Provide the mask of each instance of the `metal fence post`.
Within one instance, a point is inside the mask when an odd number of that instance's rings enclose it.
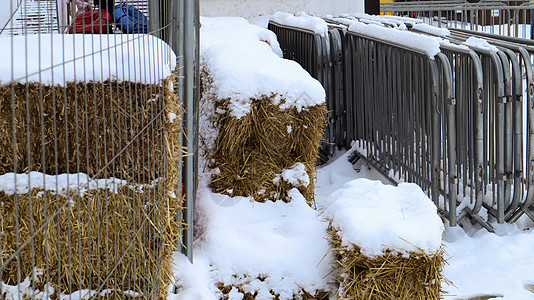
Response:
[[[184,20],[183,27],[183,74],[184,72],[183,100],[185,112],[184,141],[188,155],[184,158],[183,173],[185,201],[185,222],[189,227],[185,232],[185,253],[192,263],[193,259],[193,230],[194,212],[196,191],[195,184],[198,167],[196,161],[196,157],[198,153],[198,125],[196,121],[198,118],[198,89],[199,79],[198,75],[199,35],[199,4],[198,0],[186,0],[182,2],[183,4],[183,16]]]

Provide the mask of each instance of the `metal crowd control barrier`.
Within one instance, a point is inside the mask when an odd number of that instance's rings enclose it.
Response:
[[[450,220],[452,225],[456,225],[456,150],[455,146],[456,118],[452,72],[448,58],[440,52],[433,60],[424,52],[392,44],[387,41],[374,39],[349,31],[346,35],[346,83],[351,84],[346,95],[353,103],[352,110],[346,112],[354,119],[354,139],[358,144],[355,155],[351,159],[353,163],[362,158],[388,176],[416,183],[427,191],[431,191],[432,198],[439,207],[442,214]],[[448,147],[441,147],[446,143]]]
[[[483,160],[478,156],[480,147],[483,142],[483,130],[477,129],[482,127],[482,101],[484,93],[483,80],[483,70],[480,58],[473,50],[452,46],[441,46],[441,51],[449,59],[454,77],[455,123],[456,129],[454,143],[456,152],[446,151],[449,142],[444,135],[445,142],[442,143],[443,153],[449,153],[444,159],[443,165],[449,175],[445,178],[451,181],[459,180],[456,192],[460,201],[448,203],[448,217],[452,226],[467,216],[489,229],[491,229],[478,214],[482,206],[484,194],[483,187]],[[461,206],[463,201],[469,201],[471,205],[462,209],[457,209],[457,205]],[[452,157],[456,163],[452,168],[445,162]],[[437,203],[444,208],[441,209],[446,209],[445,203]],[[444,118],[443,121],[451,122],[450,118]],[[441,111],[445,110],[442,103]],[[449,127],[446,122],[444,128]]]
[[[534,54],[533,41],[484,33],[455,29],[451,29],[452,33],[450,39],[455,42],[460,43],[473,36],[483,37],[497,47],[499,51],[494,54],[502,63],[504,95],[496,98],[491,94],[486,93],[484,106],[489,113],[485,118],[483,129],[492,129],[493,120],[497,120],[496,128],[484,135],[491,138],[483,138],[483,142],[480,146],[483,154],[489,153],[490,166],[485,164],[483,169],[485,172],[490,171],[489,179],[484,180],[484,186],[491,185],[493,203],[484,203],[484,207],[500,222],[516,222],[522,214],[526,214],[533,220],[532,206],[534,169],[533,170],[534,160],[532,156],[533,142],[531,134],[532,130],[533,100],[534,95],[533,72],[531,58]],[[486,99],[503,99],[494,106]],[[495,149],[483,149],[496,141]],[[491,79],[489,78],[485,80],[487,86]],[[487,161],[489,157],[483,157],[483,161]],[[492,110],[497,114],[491,115]],[[485,71],[486,76],[491,74]],[[500,65],[496,61],[494,65]]]
[[[431,196],[443,216],[453,226],[467,218],[492,231],[492,227],[484,215],[486,211],[500,223],[517,221],[524,213],[534,221],[534,73],[532,59],[534,55],[534,41],[460,29],[451,29],[450,44],[442,43],[440,53],[433,59],[414,49],[352,32],[332,19],[327,19],[331,24],[327,46],[331,64],[326,68],[329,78],[318,77],[325,86],[332,114],[328,137],[338,147],[346,147],[353,141],[357,141],[356,152],[350,160],[354,163],[361,158],[395,182],[407,181],[416,183]],[[303,60],[304,54],[294,55],[296,48],[303,52],[303,46],[286,44],[297,41],[296,37],[283,37],[279,39],[287,59]],[[484,38],[497,48],[491,49],[480,46],[457,46],[473,36]],[[317,63],[307,53],[308,57],[306,68],[324,76],[315,70]],[[303,31],[286,26],[285,31]],[[308,41],[308,46],[326,44]],[[392,26],[389,20],[385,26]]]
[[[334,131],[343,129],[340,126],[344,115],[343,106],[338,103],[341,99],[343,87],[340,82],[342,66],[342,39],[339,31],[334,28],[329,30],[327,38],[309,30],[288,26],[271,21],[267,27],[276,34],[285,58],[293,60],[297,62],[315,78],[320,81],[325,88],[327,101],[327,108],[329,112],[328,123],[324,135],[324,140],[320,152],[321,159],[324,163],[333,155],[335,148],[344,138],[344,131]]]
[[[517,37],[530,38],[527,25],[531,23],[531,10],[534,9],[534,3],[525,0],[517,1],[498,1],[484,0],[474,3],[463,0],[453,1],[414,1],[381,3],[381,12],[388,14],[393,14],[403,16],[408,16],[422,19],[426,22],[441,27],[452,27],[466,29],[471,29],[479,31],[483,30],[492,33]]]
[[[505,173],[509,179],[514,181],[507,188],[506,192],[504,217],[506,221],[515,222],[523,213],[534,219],[532,204],[534,181],[534,154],[533,125],[534,91],[532,58],[534,54],[534,41],[498,36],[489,34],[482,34],[461,30],[452,30],[452,36],[457,39],[464,39],[470,36],[477,35],[486,39],[506,53],[510,60],[509,65],[516,69],[513,73],[513,86],[511,92],[512,96],[511,101],[506,102],[505,112],[506,147]],[[513,190],[513,197],[509,197],[510,189]],[[513,164],[513,172],[510,171],[512,162]]]

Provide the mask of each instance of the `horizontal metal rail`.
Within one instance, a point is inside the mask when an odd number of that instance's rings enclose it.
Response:
[[[442,27],[469,29],[517,37],[530,38],[531,34],[530,28],[532,13],[534,7],[534,3],[527,1],[483,1],[472,3],[465,1],[414,1],[412,2],[394,2],[381,4],[381,12],[401,16],[408,16],[421,19],[427,23]]]

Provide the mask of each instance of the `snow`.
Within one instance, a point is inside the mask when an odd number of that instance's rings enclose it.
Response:
[[[496,235],[483,230],[476,231],[471,236],[467,234],[460,227],[448,228],[445,233],[446,244],[446,251],[450,257],[444,269],[444,275],[455,283],[447,289],[451,299],[460,296],[464,299],[481,295],[503,295],[502,299],[517,300],[534,299],[534,293],[526,290],[525,285],[532,285],[534,278],[534,258],[531,253],[534,248],[534,232],[521,230],[514,224],[501,225],[497,224],[491,224],[498,230]]]
[[[329,263],[333,258],[328,253],[329,245],[324,235],[329,224],[319,217],[319,213],[311,208],[297,189],[288,192],[293,201],[286,203],[281,201],[261,203],[254,202],[248,198],[240,197],[232,198],[219,194],[211,194],[206,186],[199,191],[197,202],[197,219],[198,233],[194,245],[195,265],[189,264],[186,258],[181,255],[177,257],[179,267],[176,276],[182,292],[194,295],[211,295],[220,297],[214,285],[219,282],[229,286],[240,286],[246,291],[259,291],[258,299],[271,299],[269,291],[280,295],[280,299],[290,299],[294,294],[301,293],[302,289],[313,294],[317,289],[328,289],[328,275],[331,270]]]
[[[494,46],[489,44],[487,40],[475,37],[470,37],[470,38],[466,40],[463,44],[464,45],[470,46],[472,47],[484,49],[494,53],[498,53],[498,48]]]
[[[283,98],[284,102],[280,109],[288,109],[294,107],[299,111],[307,107],[317,106],[325,101],[325,91],[319,82],[313,78],[297,63],[280,57],[282,53],[274,33],[264,28],[249,23],[243,18],[205,18],[201,18],[201,68],[212,77],[212,88],[211,93],[218,99],[230,99],[229,114],[239,119],[249,113],[253,99],[273,96],[273,104],[279,104]]]
[[[317,17],[307,15],[305,12],[300,12],[295,15],[288,13],[281,12],[277,12],[273,15],[272,20],[282,25],[291,26],[303,29],[309,30],[321,36],[326,37],[328,33],[328,26],[326,22],[322,19]]]
[[[413,24],[412,28],[419,31],[442,37],[446,37],[450,35],[450,31],[446,28],[440,28],[426,24],[423,23]]]
[[[24,297],[31,297],[31,299],[52,300],[49,296],[55,293],[54,287],[50,283],[45,283],[42,291],[37,288],[33,288],[32,281],[38,281],[40,276],[43,276],[43,270],[35,268],[32,274],[33,278],[27,277],[22,282],[15,286],[9,285],[3,282],[0,282],[3,300],[18,300]],[[84,290],[76,291],[68,295],[60,294],[58,300],[69,300],[73,299],[82,300],[89,300],[99,296],[104,298],[108,294],[115,294],[116,291],[112,289],[105,289],[100,292],[86,289]],[[134,297],[141,297],[139,293],[131,291],[121,291],[122,294]]]
[[[0,84],[5,84],[13,81],[24,82],[39,82],[52,85],[63,85],[67,82],[80,81],[104,81],[108,79],[146,83],[158,83],[169,76],[176,65],[176,56],[165,42],[150,35],[84,35],[42,34],[38,35],[14,36],[0,36],[0,58]]]
[[[534,231],[520,229],[514,224],[492,224],[496,229],[496,235],[465,223],[463,228],[446,226],[441,240],[442,224],[437,217],[435,207],[416,185],[402,182],[396,187],[388,185],[389,181],[373,169],[360,162],[354,166],[348,162],[349,152],[339,152],[329,163],[318,170],[316,186],[316,209],[311,208],[297,189],[290,190],[291,203],[275,202],[258,203],[249,198],[213,194],[208,187],[210,174],[201,174],[197,198],[193,264],[181,253],[174,253],[176,294],[170,292],[169,299],[193,300],[218,299],[222,296],[216,284],[232,285],[229,299],[244,299],[242,291],[259,293],[255,299],[273,299],[272,292],[280,295],[280,299],[292,299],[293,295],[304,290],[313,294],[317,290],[333,288],[330,262],[334,261],[327,239],[328,220],[333,220],[333,225],[342,230],[344,241],[361,245],[369,256],[379,254],[385,246],[408,252],[412,243],[428,252],[436,251],[441,242],[446,247],[444,274],[454,284],[443,286],[447,292],[444,299],[488,299],[492,297],[508,300],[533,299],[534,277]],[[174,67],[175,57],[161,41],[148,36],[130,37],[96,36],[42,35],[40,40],[18,37],[0,39],[4,60],[0,61],[0,80],[5,83],[15,79],[60,84],[77,80],[102,80],[109,78],[142,82],[156,82],[167,76]],[[247,114],[247,99],[276,94],[273,101],[280,101],[282,97],[289,99],[289,106],[301,109],[324,101],[324,89],[295,63],[280,58],[281,50],[273,34],[240,18],[202,18],[202,62],[204,69],[212,72],[214,93],[222,99],[231,98],[234,103],[230,108],[235,117]],[[0,176],[0,190],[8,194],[27,193],[31,187],[61,193],[105,187],[116,189],[127,183],[115,178],[93,180],[84,173],[54,176],[33,172],[28,174],[5,174]],[[417,47],[432,57],[439,51],[439,39],[350,20],[350,30],[411,47]],[[279,174],[278,179],[307,185],[311,182],[304,165],[297,164]],[[23,291],[29,292],[30,278],[15,286],[1,285],[8,299],[18,299]],[[159,45],[165,54],[160,57],[151,57],[132,52],[139,42],[144,50]],[[483,40],[472,39],[464,45],[495,50]],[[152,68],[152,64],[166,66],[159,74],[145,75],[144,69]],[[73,293],[72,298],[80,299],[94,291],[84,290]],[[110,67],[101,60],[110,54],[114,58]],[[58,64],[64,59],[76,59],[65,65]],[[34,72],[47,66],[54,68],[40,73]],[[119,72],[125,65],[132,67],[125,73]],[[15,77],[10,75],[13,65],[17,66]],[[304,103],[300,96],[303,90],[307,92]],[[35,295],[46,300],[46,292]],[[49,52],[51,44],[60,51]],[[226,113],[211,107],[213,113]],[[176,116],[168,114],[171,123]],[[51,293],[52,286],[44,286]]]
[[[380,40],[385,41],[399,45],[402,47],[418,50],[426,54],[429,58],[433,59],[436,54],[440,52],[440,38],[427,36],[407,31],[403,31],[392,28],[388,28],[373,24],[369,24],[367,25],[358,21],[354,21],[349,27],[349,31],[368,36]]]
[[[168,114],[168,118],[171,123],[174,123],[174,119],[175,120],[177,116],[176,113],[169,112]]]
[[[307,170],[306,166],[302,163],[297,163],[290,168],[282,171],[281,175],[275,177],[273,181],[276,185],[282,180],[283,180],[289,183],[293,186],[297,187],[302,186],[308,186],[310,183],[310,179]]]
[[[329,164],[318,169],[316,196],[318,211],[314,211],[305,205],[299,195],[294,191],[295,199],[290,203],[253,203],[247,198],[232,198],[210,192],[205,181],[201,183],[198,198],[199,204],[197,208],[199,231],[195,238],[193,265],[183,254],[175,253],[176,273],[178,293],[169,295],[169,299],[191,300],[219,299],[220,293],[214,285],[220,281],[227,283],[244,283],[250,288],[287,292],[294,291],[295,282],[308,287],[328,286],[329,278],[322,278],[329,268],[327,262],[333,258],[327,254],[329,247],[322,237],[326,237],[324,217],[320,212],[328,211],[329,203],[343,200],[342,195],[354,192],[353,198],[364,193],[361,189],[356,190],[355,185],[361,185],[362,189],[375,190],[377,195],[369,194],[372,199],[380,198],[378,194],[395,194],[397,199],[420,204],[430,211],[435,209],[413,184],[400,183],[399,188],[387,185],[388,181],[380,173],[360,162],[355,167],[348,162],[349,151],[337,155]],[[445,257],[448,262],[444,268],[444,274],[453,284],[442,283],[446,292],[445,299],[465,299],[478,296],[503,296],[503,300],[521,300],[534,299],[534,294],[526,290],[525,286],[534,283],[534,257],[531,252],[534,247],[534,232],[521,230],[515,225],[491,224],[498,230],[496,235],[480,229],[466,227],[467,233],[461,228],[445,226],[443,242],[446,252]],[[415,232],[427,231],[431,225],[437,226],[435,219],[430,218],[428,223],[421,223]],[[251,280],[257,274],[274,274],[272,279],[261,282]],[[239,299],[243,295],[234,289],[232,299]],[[391,215],[382,209],[374,215],[381,219],[380,214]],[[414,194],[422,200],[407,199]],[[277,281],[281,273],[284,281]],[[232,274],[239,274],[236,279]]]
[[[48,191],[62,195],[68,195],[74,192],[78,192],[78,194],[83,196],[86,191],[105,188],[110,190],[116,193],[122,187],[127,186],[141,190],[144,185],[132,184],[124,180],[115,178],[99,179],[92,179],[89,175],[82,173],[51,175],[44,174],[39,172],[31,172],[28,174],[21,174],[7,173],[0,176],[0,190],[8,195],[21,194],[27,193],[32,189],[39,189],[43,191]]]
[[[281,295],[280,299],[290,299],[303,288],[309,292],[320,288],[330,289],[332,278],[328,276],[332,259],[327,241],[326,220],[333,220],[333,225],[343,230],[345,242],[363,245],[368,255],[379,254],[385,247],[393,247],[398,251],[411,251],[416,246],[429,253],[434,252],[443,244],[446,250],[445,257],[448,263],[444,267],[444,274],[453,284],[442,283],[447,293],[444,299],[488,299],[495,297],[511,300],[534,299],[534,294],[526,289],[534,287],[534,258],[531,253],[534,248],[534,233],[518,229],[516,225],[491,224],[497,229],[497,235],[464,223],[464,228],[444,226],[436,212],[436,207],[416,184],[402,183],[395,187],[375,170],[360,162],[353,166],[348,162],[349,152],[336,154],[329,164],[318,169],[316,185],[316,210],[309,208],[296,188],[291,191],[292,201],[288,203],[279,202],[255,203],[250,198],[234,197],[211,193],[208,187],[209,174],[203,174],[197,197],[193,264],[183,254],[175,253],[177,294],[168,295],[170,299],[218,299],[222,297],[216,283],[233,286],[229,293],[230,299],[244,299],[243,292],[258,291],[257,299],[274,299],[270,290]],[[371,25],[366,25],[356,20],[345,19],[351,30],[423,51],[432,57],[438,52],[443,39]],[[220,28],[221,37],[214,34],[210,39],[228,40],[229,44],[239,42],[233,33],[247,35],[247,29],[254,40],[259,41],[257,30],[242,20],[234,19],[235,27]],[[257,75],[247,69],[247,80],[222,82],[244,93],[267,84],[278,87],[278,80],[266,76],[256,82],[249,80]],[[305,178],[302,166],[293,166],[278,176],[278,180],[301,180]],[[227,54],[232,64],[216,66],[224,75],[231,77],[236,70],[233,64],[240,63]],[[270,41],[261,51],[270,57],[275,48]],[[204,56],[208,60],[217,55],[213,48],[207,57],[204,46]],[[212,107],[207,110],[213,113],[223,113]],[[488,45],[474,43],[479,47]],[[255,71],[262,75],[261,68]],[[232,98],[237,95],[228,93]]]
[[[226,16],[238,16],[248,18],[253,18],[259,16],[272,15],[278,11],[282,11],[292,13],[296,13],[304,11],[313,16],[324,16],[330,14],[337,14],[347,12],[364,12],[364,1],[360,0],[329,0],[327,5],[323,0],[279,0],[275,1],[269,0],[200,0],[200,14],[203,16],[215,17]]]
[[[400,20],[392,18],[387,18],[384,16],[364,14],[365,13],[355,13],[351,14],[341,14],[339,19],[357,20],[361,22],[366,24],[385,25],[401,30],[407,30],[407,26],[405,25],[405,21]]]
[[[396,187],[383,184],[379,181],[373,181],[366,179],[357,179],[347,183],[340,189],[330,195],[326,201],[324,217],[332,220],[333,225],[342,239],[342,245],[350,247],[354,245],[360,246],[362,254],[371,257],[382,255],[388,249],[401,253],[408,258],[410,252],[423,252],[431,255],[438,252],[441,246],[441,238],[443,230],[443,224],[437,213],[437,207],[416,184],[408,183],[401,183]]]

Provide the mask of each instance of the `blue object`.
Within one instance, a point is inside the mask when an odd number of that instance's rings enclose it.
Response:
[[[140,10],[135,7],[131,5],[125,4],[120,4],[115,7],[114,12],[114,16],[115,22],[119,28],[125,33],[131,34],[134,33],[148,33],[148,20],[144,14]]]

